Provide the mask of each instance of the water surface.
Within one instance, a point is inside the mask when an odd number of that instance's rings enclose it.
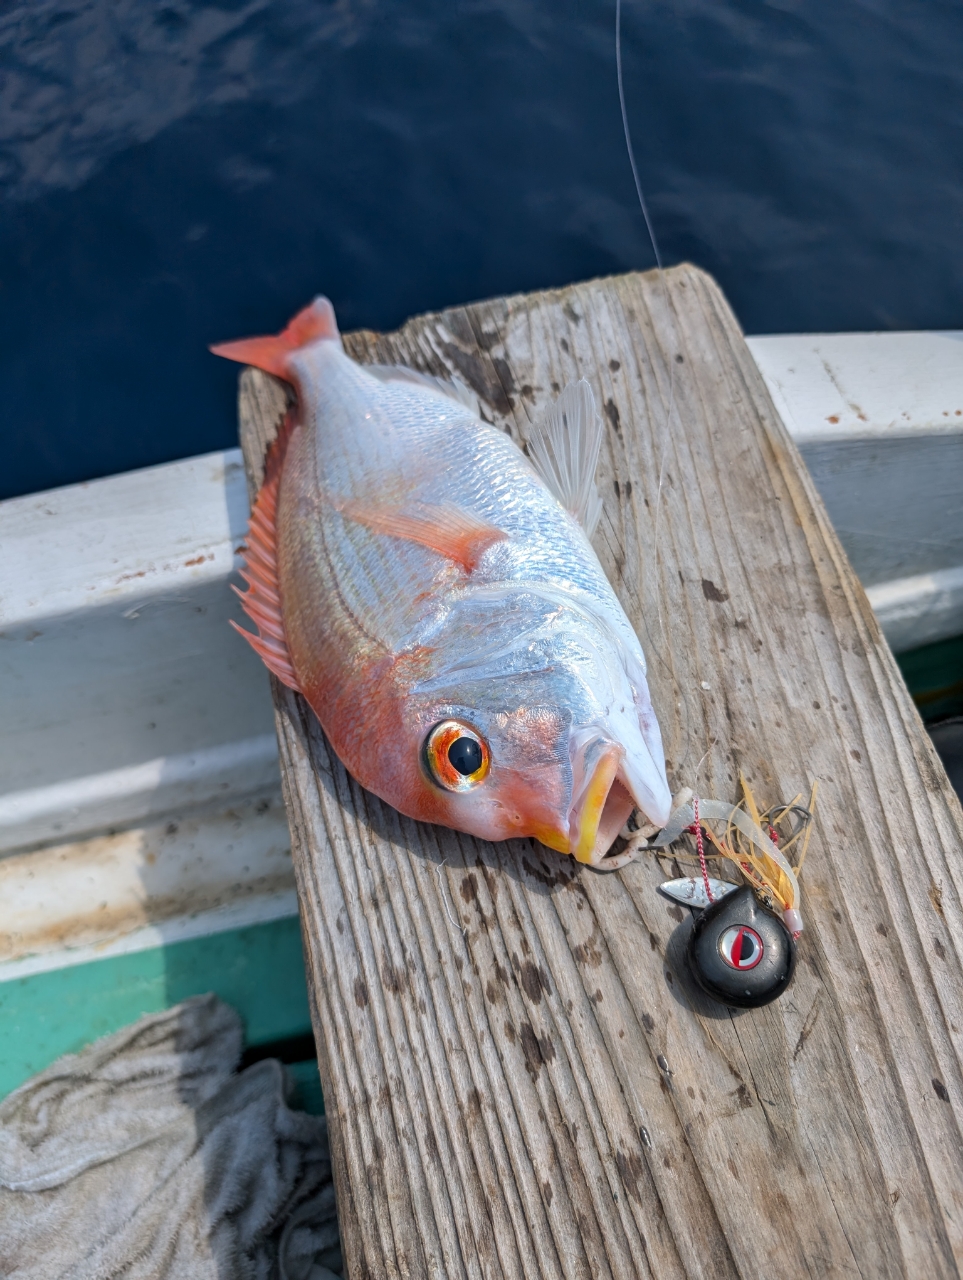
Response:
[[[421,310],[653,264],[624,151],[614,66],[614,3],[574,0],[237,0],[33,0],[8,6],[0,20],[0,346],[4,395],[2,497],[228,446],[235,441],[235,370],[205,354],[209,341],[278,327],[317,290],[333,298],[342,326],[392,327]],[[693,260],[716,275],[748,332],[963,327],[963,5],[892,0],[624,0],[625,89],[640,168],[666,261]]]

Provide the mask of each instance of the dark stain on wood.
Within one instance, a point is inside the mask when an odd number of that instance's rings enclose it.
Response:
[[[522,1023],[519,1029],[519,1038],[522,1049],[526,1067],[534,1082],[542,1067],[555,1059],[556,1053],[555,1047],[548,1036],[539,1037],[530,1023],[526,1021]]]
[[[614,400],[610,398],[604,402],[604,411],[612,427],[617,434],[621,436],[621,418],[619,410]]]
[[[598,968],[602,963],[603,957],[598,945],[598,933],[593,933],[591,937],[583,943],[573,946],[572,955],[576,961],[591,968]]]
[[[522,989],[531,1001],[537,1004],[541,1002],[543,993],[551,995],[551,986],[548,976],[542,968],[530,961],[526,961],[521,965],[520,976]]]
[[[404,974],[399,972],[386,956],[382,963],[382,982],[385,989],[393,995],[401,995],[404,981]]]
[[[945,919],[943,904],[943,889],[942,884],[931,883],[928,892],[930,900],[937,914],[941,919]]]
[[[460,886],[460,895],[467,904],[477,900],[478,894],[478,880],[474,873],[469,872],[462,878]]]
[[[559,883],[559,876],[549,871],[543,866],[539,866],[527,858],[523,858],[522,863],[524,870],[535,880],[549,888],[555,888]]]
[[[622,1184],[633,1200],[638,1204],[642,1203],[638,1185],[644,1176],[644,1165],[635,1151],[625,1151],[620,1149],[616,1153],[616,1161]]]

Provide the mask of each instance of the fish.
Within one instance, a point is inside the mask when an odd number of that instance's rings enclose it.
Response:
[[[341,762],[357,782],[405,815],[493,841],[528,837],[583,864],[599,867],[634,810],[663,827],[671,808],[660,729],[650,699],[643,650],[589,540],[602,508],[594,478],[603,430],[587,380],[568,386],[529,437],[526,455],[505,432],[482,420],[468,389],[403,367],[358,364],[343,349],[332,304],[319,296],[278,334],[213,345],[213,353],[266,371],[292,384],[297,399],[271,449],[247,535],[241,604],[258,633],[237,627],[280,682],[304,695]]]

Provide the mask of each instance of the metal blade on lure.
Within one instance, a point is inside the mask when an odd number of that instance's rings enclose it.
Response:
[[[706,909],[710,904],[710,899],[707,895],[705,882],[701,878],[687,877],[665,882],[659,886],[660,892],[682,904],[696,909]],[[708,883],[712,896],[712,901],[717,901],[737,889],[739,885],[709,877]]]

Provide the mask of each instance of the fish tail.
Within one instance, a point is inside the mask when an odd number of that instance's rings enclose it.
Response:
[[[243,592],[233,587],[241,602],[241,607],[258,628],[256,636],[231,620],[231,625],[244,637],[274,675],[286,686],[296,691],[300,689],[286,641],[278,582],[276,521],[278,491],[285,451],[295,423],[293,411],[289,411],[280,430],[267,455],[264,480],[252,510],[245,547],[245,560],[242,576],[248,584],[248,590]]]
[[[292,352],[323,339],[340,339],[332,303],[324,296],[317,296],[310,305],[299,312],[279,334],[248,338],[214,345],[209,348],[213,354],[245,364],[252,365],[281,378],[288,378],[287,361]]]

